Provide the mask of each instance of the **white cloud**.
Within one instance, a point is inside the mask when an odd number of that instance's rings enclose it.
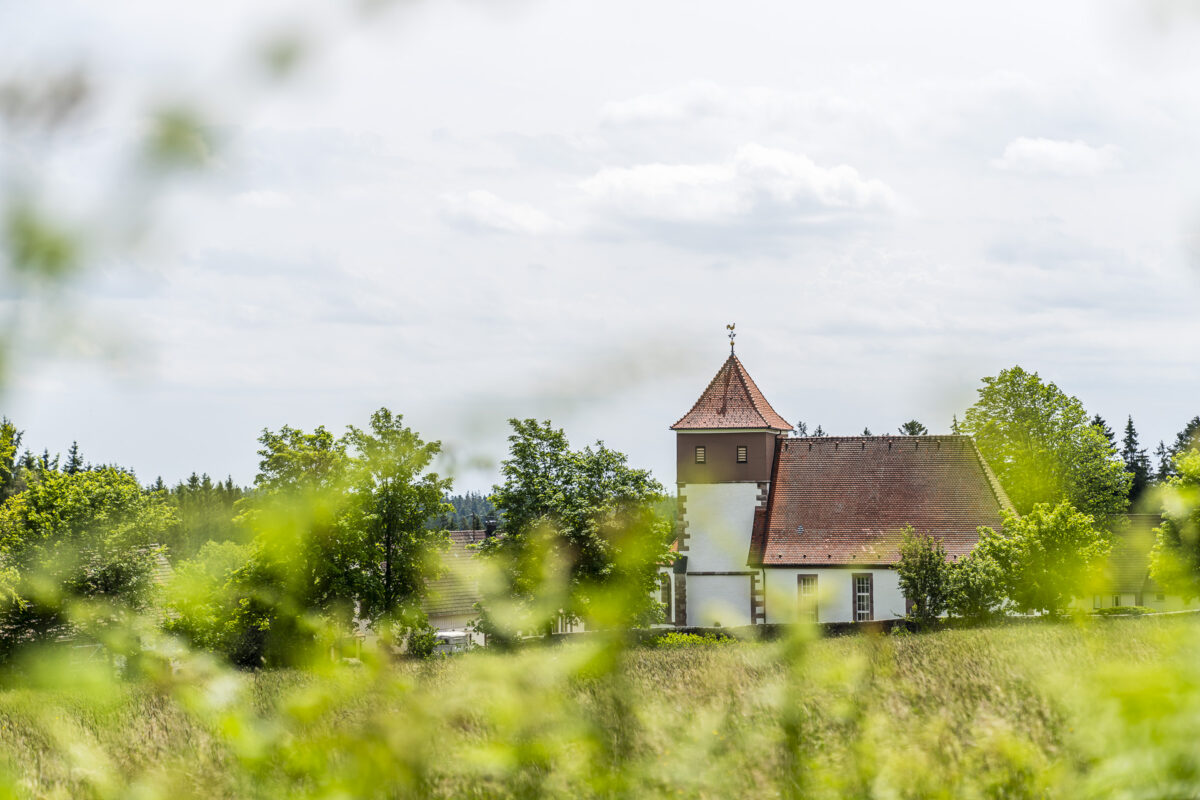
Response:
[[[993,166],[1001,170],[1032,174],[1050,174],[1074,177],[1094,176],[1118,166],[1119,149],[1112,145],[1094,147],[1078,140],[1068,141],[1039,138],[1019,137],[1008,144],[1002,158],[993,161]]]
[[[457,225],[499,232],[533,235],[546,234],[557,229],[560,225],[545,213],[530,205],[505,201],[490,192],[483,190],[476,190],[461,194],[447,194],[442,196],[442,212],[446,218]]]
[[[881,180],[864,178],[855,168],[845,165],[823,168],[804,155],[756,144],[746,144],[739,148],[730,160],[716,163],[686,164],[653,164],[604,168],[580,184],[586,193],[621,215],[669,222],[731,224],[766,217],[806,218],[816,222],[832,213],[886,211],[897,206],[896,193]]]

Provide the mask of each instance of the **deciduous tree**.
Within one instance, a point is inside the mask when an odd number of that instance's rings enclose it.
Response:
[[[910,526],[904,530],[899,552],[900,560],[896,567],[900,586],[907,600],[911,602],[911,618],[923,626],[930,626],[946,611],[947,603],[949,569],[946,552],[940,541],[928,534],[918,532]]]
[[[628,467],[625,456],[598,442],[595,446],[571,451],[565,433],[546,422],[511,419],[510,455],[502,464],[503,483],[494,488],[492,500],[505,517],[505,535],[485,542],[484,553],[504,566],[510,596],[522,606],[524,631],[549,628],[558,612],[569,618],[583,618],[598,626],[647,623],[657,620],[661,607],[650,595],[658,584],[657,567],[670,561],[671,520],[659,514],[664,498],[662,487],[647,471]],[[556,575],[561,578],[561,591],[550,606],[538,605],[551,590],[547,583]],[[485,608],[485,624],[503,627],[505,622]]]
[[[1065,499],[1081,511],[1105,520],[1124,511],[1128,505],[1130,477],[1103,433],[1091,423],[1080,401],[1062,392],[1055,384],[1043,382],[1038,375],[1016,366],[984,379],[978,401],[967,411],[958,428],[975,438],[982,454],[996,474],[1019,512],[1026,513],[1039,503],[1057,504]]]
[[[989,558],[999,567],[1003,592],[1018,610],[1055,615],[1061,612],[1072,597],[1084,594],[1091,572],[1107,554],[1110,544],[1106,536],[1095,526],[1093,517],[1076,510],[1068,501],[1064,500],[1055,506],[1039,502],[1022,517],[1006,509],[1000,532],[986,527],[980,529],[981,538],[976,550],[982,558]]]

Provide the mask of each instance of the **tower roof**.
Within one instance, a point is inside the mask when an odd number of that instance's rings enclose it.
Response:
[[[671,427],[672,430],[765,429],[788,431],[793,426],[774,411],[737,357],[731,353],[729,357],[689,412]]]

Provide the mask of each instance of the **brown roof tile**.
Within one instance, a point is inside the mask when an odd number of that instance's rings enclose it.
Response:
[[[769,429],[787,432],[793,426],[774,411],[736,356],[731,354],[689,412],[670,428],[674,430],[721,429]]]
[[[781,566],[882,565],[897,563],[900,532],[908,525],[939,538],[951,557],[966,556],[978,541],[977,526],[999,527],[1002,507],[1012,507],[967,436],[883,437],[829,437],[781,439],[777,446],[776,474],[770,490],[765,534],[759,542],[752,541],[748,560],[751,565]]]
[[[471,546],[483,541],[486,536],[485,531],[448,531],[451,542],[450,548],[441,555],[445,572],[442,577],[428,583],[426,596],[421,606],[427,615],[436,616],[469,614],[473,612],[475,603],[482,599],[478,584],[478,552]]]

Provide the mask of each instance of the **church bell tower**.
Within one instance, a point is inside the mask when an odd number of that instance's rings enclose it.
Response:
[[[675,566],[672,617],[676,626],[733,626],[755,624],[761,619],[762,596],[757,572],[747,567],[747,555],[756,523],[764,512],[774,463],[777,439],[790,433],[791,425],[773,410],[733,350],[734,327],[730,326],[730,354],[690,411],[670,428],[676,432],[678,505],[677,546],[679,557]]]

